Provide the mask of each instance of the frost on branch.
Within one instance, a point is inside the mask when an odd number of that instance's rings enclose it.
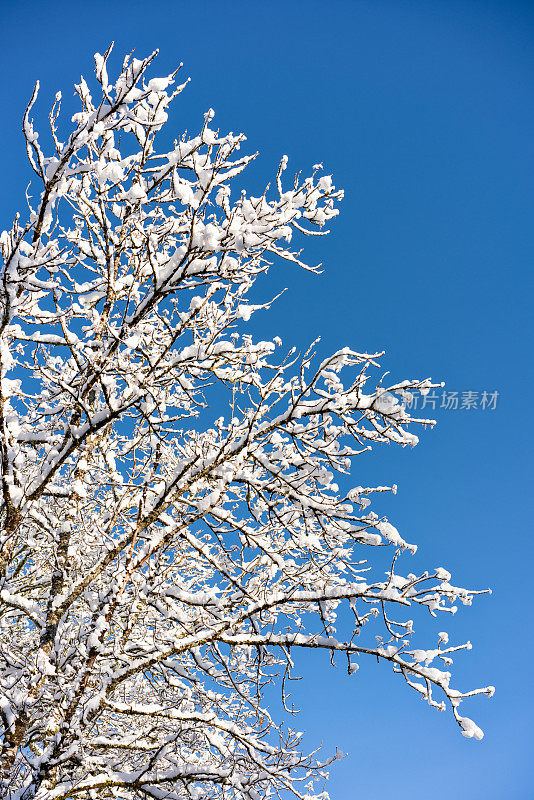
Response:
[[[281,350],[281,340],[256,341],[246,326],[255,312],[273,303],[253,304],[246,298],[257,277],[280,259],[305,267],[294,239],[323,232],[342,195],[317,165],[310,177],[286,183],[284,157],[272,186],[257,198],[230,188],[253,157],[239,152],[245,136],[218,132],[210,109],[197,136],[179,136],[170,152],[160,153],[155,144],[172,100],[184,89],[176,74],[152,79],[145,74],[155,54],[144,60],[128,58],[113,84],[107,72],[108,53],[95,56],[97,92],[82,79],[76,87],[80,105],[70,134],[63,133],[59,93],[49,116],[50,143],[47,147],[31,121],[37,86],[23,121],[28,157],[40,187],[32,186],[27,223],[20,216],[1,238],[3,261],[0,295],[1,443],[0,658],[3,796],[18,800],[84,797],[257,799],[289,790],[302,800],[316,798],[326,763],[302,752],[299,734],[278,724],[262,704],[262,689],[278,674],[290,679],[295,648],[321,648],[346,659],[349,673],[355,672],[360,654],[383,660],[432,706],[451,709],[465,737],[481,738],[480,728],[457,711],[463,698],[493,689],[460,692],[450,686],[452,654],[471,645],[450,646],[444,632],[433,649],[416,649],[412,643],[413,622],[403,615],[420,605],[436,616],[471,602],[474,592],[453,586],[444,568],[404,577],[395,570],[399,552],[416,550],[390,522],[370,509],[371,497],[390,488],[356,486],[345,492],[352,458],[377,443],[416,444],[413,426],[434,423],[409,417],[403,402],[407,392],[434,387],[430,381],[407,380],[388,386],[371,378],[378,354],[362,354],[346,348],[319,363],[312,348],[302,356]],[[386,576],[364,557],[366,547],[392,545],[396,554]],[[336,618],[343,605],[353,612],[350,630]]]

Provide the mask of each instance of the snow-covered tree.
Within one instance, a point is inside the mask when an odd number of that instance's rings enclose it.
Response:
[[[28,158],[41,186],[38,202],[27,192],[28,216],[1,235],[3,261],[0,291],[1,432],[0,669],[2,738],[1,775],[3,798],[238,798],[254,800],[292,792],[299,798],[327,797],[315,787],[327,763],[301,751],[300,735],[273,719],[262,697],[264,687],[279,674],[283,700],[296,648],[322,648],[355,672],[360,655],[383,661],[432,706],[451,709],[465,736],[481,738],[481,730],[458,710],[464,697],[494,691],[489,687],[461,693],[450,686],[451,654],[470,645],[449,646],[444,631],[430,649],[413,649],[410,610],[419,605],[435,616],[470,602],[475,592],[453,586],[443,568],[404,577],[395,569],[400,550],[415,550],[386,519],[369,509],[371,495],[396,488],[347,486],[351,460],[374,444],[414,445],[418,439],[406,427],[433,423],[408,416],[408,393],[435,387],[429,380],[405,380],[388,386],[369,380],[378,356],[346,348],[319,362],[312,348],[303,355],[284,350],[280,339],[256,341],[246,325],[256,310],[271,307],[246,300],[255,280],[279,259],[307,268],[292,243],[303,234],[320,234],[342,196],[318,165],[309,177],[284,184],[285,156],[272,187],[256,198],[229,188],[254,156],[238,154],[245,136],[215,131],[209,110],[198,135],[177,137],[170,152],[156,151],[156,138],[167,121],[169,103],[185,88],[172,76],[146,78],[152,59],[127,58],[113,84],[107,74],[108,53],[96,56],[97,96],[83,78],[75,88],[81,104],[69,136],[61,134],[59,93],[50,113],[50,145],[47,151],[30,118],[38,86],[23,118]],[[392,565],[386,574],[365,558],[366,547],[392,545]],[[349,632],[335,621],[344,606],[352,613]]]

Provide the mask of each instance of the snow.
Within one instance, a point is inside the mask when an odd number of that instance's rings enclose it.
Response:
[[[299,251],[302,231],[315,233],[336,216],[342,193],[316,163],[311,176],[285,181],[286,156],[270,188],[259,198],[239,191],[238,177],[254,157],[237,153],[245,136],[212,131],[210,109],[195,136],[179,135],[170,152],[159,152],[158,129],[165,125],[175,77],[148,78],[149,59],[127,58],[117,78],[110,82],[106,55],[96,55],[96,91],[83,80],[75,87],[80,107],[70,139],[47,156],[26,113],[24,133],[46,188],[29,217],[1,236],[6,279],[0,286],[9,319],[0,332],[2,371],[2,501],[9,528],[0,549],[7,565],[1,589],[0,709],[5,724],[25,726],[44,745],[16,753],[14,800],[33,794],[36,776],[54,751],[60,753],[54,787],[46,787],[46,800],[102,791],[127,796],[136,790],[162,799],[181,800],[180,780],[185,776],[190,797],[202,796],[223,779],[237,800],[249,800],[295,789],[305,798],[324,797],[311,787],[301,792],[300,743],[261,706],[262,675],[291,670],[293,648],[334,650],[356,672],[356,657],[387,660],[397,676],[437,708],[425,682],[444,696],[453,711],[472,694],[492,694],[493,686],[462,693],[451,686],[451,654],[470,643],[448,647],[448,635],[440,632],[438,648],[414,647],[414,611],[437,614],[455,611],[454,602],[470,603],[476,593],[453,585],[445,568],[404,578],[397,571],[405,549],[416,550],[383,515],[382,492],[396,492],[396,486],[350,486],[348,476],[358,455],[382,444],[406,446],[418,442],[413,429],[429,421],[411,419],[396,398],[406,392],[433,389],[432,381],[406,380],[389,385],[378,370],[380,355],[343,347],[321,361],[309,353],[281,352],[282,339],[259,340],[250,324],[255,310],[269,310],[272,300],[256,303],[256,281],[281,260],[310,270]],[[480,738],[481,731],[469,718],[457,717],[465,736]],[[372,547],[389,548],[389,571],[373,552]],[[63,726],[77,735],[66,745]]]
[[[484,735],[482,730],[468,717],[463,717],[459,716],[458,721],[462,729],[462,735],[467,738],[474,738],[478,740],[482,739]]]

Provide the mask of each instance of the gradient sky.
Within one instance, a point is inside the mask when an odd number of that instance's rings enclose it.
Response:
[[[167,74],[180,60],[193,82],[175,103],[169,128],[197,130],[204,111],[213,106],[220,129],[247,132],[249,150],[262,153],[241,181],[250,192],[261,192],[285,152],[290,158],[288,173],[321,162],[347,194],[329,237],[305,242],[308,261],[326,266],[321,278],[283,265],[260,288],[263,295],[285,286],[289,289],[271,312],[254,315],[257,334],[303,347],[321,334],[321,353],[347,345],[362,351],[388,351],[382,362],[394,379],[410,377],[445,379],[449,391],[499,391],[496,410],[436,410],[437,429],[423,433],[417,449],[381,448],[354,464],[355,484],[399,484],[398,496],[381,500],[374,510],[388,514],[406,540],[420,544],[416,557],[404,556],[406,572],[443,565],[452,571],[456,585],[493,588],[493,593],[433,627],[448,630],[453,641],[472,640],[473,650],[458,657],[454,669],[459,689],[495,683],[496,697],[476,699],[461,707],[486,730],[483,742],[463,739],[451,716],[440,714],[423,703],[384,665],[363,662],[358,675],[349,679],[341,664],[332,670],[326,654],[308,654],[297,663],[304,679],[294,686],[294,700],[303,710],[293,726],[306,731],[308,748],[322,741],[327,754],[337,747],[350,755],[332,768],[329,792],[337,800],[377,795],[405,800],[528,800],[534,796],[532,757],[532,597],[533,593],[531,404],[534,393],[531,362],[532,312],[534,117],[534,6],[527,2],[332,0],[328,2],[200,2],[115,0],[111,2],[4,2],[0,9],[1,69],[0,228],[8,227],[17,208],[24,209],[24,188],[30,179],[19,122],[36,78],[42,80],[41,119],[58,88],[69,106],[73,82],[92,73],[92,54],[114,41],[117,61],[134,47],[139,58],[159,46],[161,56],[154,74]]]

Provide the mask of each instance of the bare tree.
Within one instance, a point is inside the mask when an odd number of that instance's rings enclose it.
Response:
[[[108,53],[95,56],[98,97],[94,99],[84,79],[75,87],[81,106],[67,141],[60,141],[60,94],[49,113],[52,155],[46,155],[30,116],[39,89],[37,85],[23,121],[29,161],[43,189],[35,207],[28,193],[29,217],[1,236],[3,261],[0,292],[1,432],[0,666],[2,737],[2,796],[13,798],[239,798],[257,800],[290,791],[303,800],[327,796],[314,788],[326,764],[302,752],[299,734],[278,724],[263,705],[262,689],[280,675],[283,699],[295,648],[320,648],[344,659],[351,674],[361,653],[385,662],[432,706],[451,709],[465,736],[481,738],[479,727],[457,710],[464,697],[494,691],[490,687],[462,693],[450,687],[451,654],[470,645],[450,646],[444,632],[433,649],[412,649],[412,623],[402,613],[416,605],[436,614],[455,611],[455,602],[470,603],[475,592],[455,587],[444,568],[405,577],[395,571],[399,551],[411,548],[391,523],[368,509],[370,496],[389,487],[340,489],[334,480],[346,485],[352,458],[377,443],[416,444],[406,425],[434,423],[409,417],[404,404],[409,392],[437,385],[408,379],[388,386],[368,380],[379,354],[362,354],[346,348],[319,363],[312,346],[303,356],[281,350],[281,341],[255,341],[245,326],[252,314],[271,305],[247,303],[247,292],[275,258],[307,268],[290,244],[294,235],[320,233],[342,195],[317,165],[310,177],[282,185],[287,158],[282,159],[273,191],[230,199],[230,183],[255,156],[237,154],[245,137],[213,130],[210,110],[197,137],[180,136],[169,153],[155,151],[156,137],[166,122],[169,102],[183,90],[175,76],[147,79],[146,72],[156,53],[143,60],[127,57],[113,85],[107,76]],[[385,575],[362,557],[363,547],[393,546],[392,566]],[[354,620],[346,636],[336,631],[336,615],[346,604]]]

